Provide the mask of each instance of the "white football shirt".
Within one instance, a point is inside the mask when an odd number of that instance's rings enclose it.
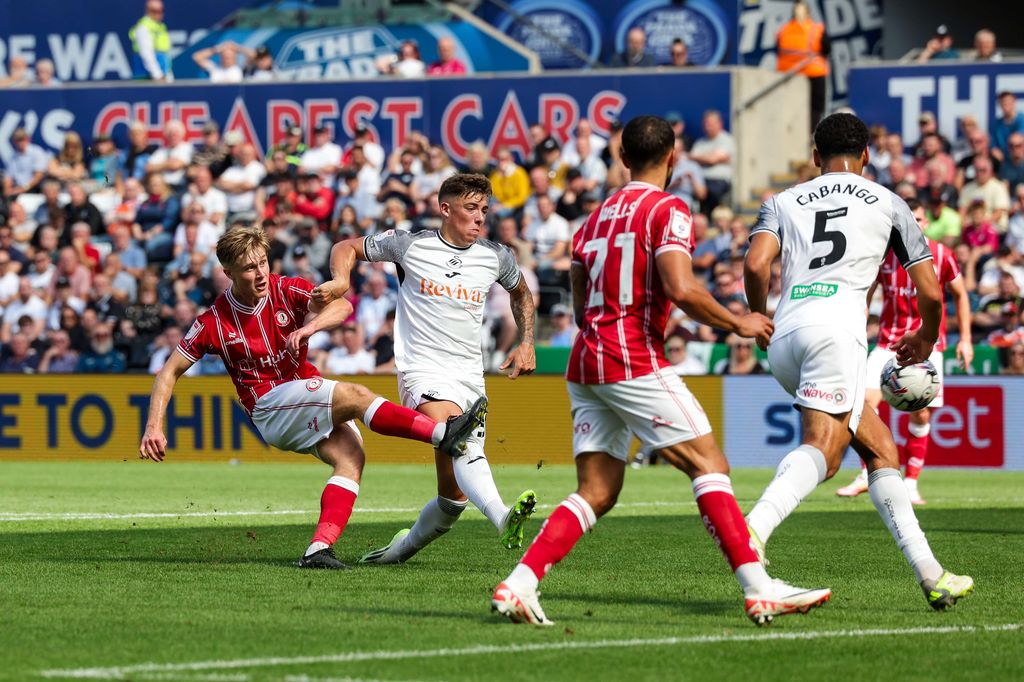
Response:
[[[395,358],[397,371],[433,371],[460,376],[481,376],[483,372],[481,341],[481,326],[488,291],[496,281],[509,291],[517,287],[522,275],[512,253],[507,247],[482,238],[466,248],[447,243],[435,229],[411,233],[399,229],[364,238],[364,253],[368,261],[389,261],[397,264],[400,284],[395,324]]]
[[[886,251],[891,248],[905,269],[933,257],[926,240],[905,201],[880,185],[853,173],[828,173],[775,195],[764,203],[752,233],[769,232],[780,241],[782,268],[782,298],[774,316],[775,330],[773,338],[779,338],[804,326],[827,326],[848,331],[866,347],[866,293],[876,278]]]

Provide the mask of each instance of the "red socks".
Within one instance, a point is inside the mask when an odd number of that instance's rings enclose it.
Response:
[[[359,484],[352,480],[341,476],[332,476],[328,481],[321,498],[321,512],[318,524],[312,539],[312,543],[321,542],[329,546],[335,543],[343,531],[351,515],[359,489]]]
[[[573,493],[560,504],[546,521],[520,563],[530,568],[538,579],[542,579],[549,570],[566,556],[585,532],[591,530],[596,522],[596,516],[589,504],[580,495]]]
[[[707,474],[693,479],[693,490],[704,525],[711,536],[727,559],[733,571],[745,564],[759,561],[753,548],[745,520],[736,502],[729,477],[724,474]]]
[[[443,426],[436,421],[420,413],[393,403],[381,397],[377,397],[366,410],[362,420],[372,431],[385,435],[413,439],[432,444],[436,446],[443,435]],[[435,432],[438,426],[442,426],[440,434],[435,437]]]
[[[907,458],[905,479],[917,479],[924,465],[928,448],[930,428],[929,424],[920,425],[912,423],[908,426],[909,434],[905,447]]]

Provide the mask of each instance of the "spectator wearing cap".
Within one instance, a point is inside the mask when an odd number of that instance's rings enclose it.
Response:
[[[23,193],[37,192],[39,185],[46,175],[50,156],[40,147],[32,143],[26,130],[18,127],[11,136],[13,152],[6,163],[6,169],[3,179],[3,194],[7,197],[14,197]]]
[[[956,242],[962,233],[962,220],[960,214],[950,204],[954,195],[947,186],[935,191],[930,190],[923,196],[922,203],[926,208],[926,218],[929,226],[925,229],[925,234],[930,240],[943,242],[948,246]]]
[[[1003,54],[997,49],[996,36],[994,32],[988,29],[981,29],[975,34],[974,43],[974,59],[977,61],[998,62],[1002,62],[1004,58]]]
[[[714,110],[708,110],[703,117],[703,121],[705,136],[696,141],[690,155],[693,160],[700,165],[703,171],[707,190],[706,200],[702,202],[702,211],[709,216],[712,210],[724,201],[732,187],[736,148],[732,136],[725,130],[721,114]]]
[[[670,124],[674,136],[682,139],[684,148],[688,153],[692,148],[695,139],[686,132],[686,123],[679,111],[673,110],[666,113],[665,120]]]
[[[145,168],[151,156],[157,150],[157,145],[150,142],[146,125],[139,121],[134,121],[128,125],[128,136],[129,144],[127,149],[122,153],[121,164],[126,178],[134,178],[142,181],[146,172]]]
[[[89,163],[87,177],[90,186],[96,190],[112,188],[119,197],[123,192],[123,176],[119,153],[110,136],[105,134],[100,134],[93,139],[93,157]]]
[[[113,338],[113,325],[108,322],[99,322],[93,331],[88,349],[80,357],[75,372],[79,374],[119,374],[125,371],[127,363],[124,354],[115,349]]]
[[[234,163],[218,179],[216,183],[217,188],[224,192],[227,200],[228,223],[239,217],[244,220],[256,220],[256,192],[266,174],[265,166],[259,161],[254,147],[250,144],[241,144],[234,155]]]
[[[335,183],[335,174],[342,168],[342,148],[334,143],[332,129],[324,124],[314,128],[313,146],[306,150],[300,157],[300,172],[305,173],[313,172],[321,174],[327,186],[333,187]]]
[[[254,82],[268,82],[277,80],[278,76],[274,68],[273,56],[267,46],[261,45],[254,50],[250,50],[244,46],[240,46],[240,49],[246,57],[246,62],[244,70],[245,79]]]
[[[286,128],[284,137],[282,141],[270,147],[267,153],[266,162],[269,172],[281,172],[273,162],[274,155],[278,152],[284,152],[288,164],[296,169],[300,166],[302,157],[308,149],[302,139],[302,128],[296,125],[292,125]]]
[[[652,67],[656,65],[656,60],[646,49],[647,36],[643,28],[635,27],[630,29],[626,37],[626,49],[622,52],[614,54],[609,62],[609,67],[617,68]]]
[[[673,170],[671,179],[666,190],[686,203],[692,213],[697,213],[700,203],[707,195],[707,190],[702,169],[699,164],[690,159],[685,149],[684,143],[681,137],[676,137],[675,145],[676,155],[676,163]]]
[[[203,206],[208,221],[214,225],[221,234],[225,230],[226,224],[226,217],[229,209],[227,195],[222,190],[215,186],[210,168],[204,166],[200,166],[195,169],[193,180],[189,185],[186,193],[182,195],[181,202],[183,209],[187,210],[194,202]]]
[[[916,159],[922,155],[922,147],[926,144],[926,140],[932,135],[938,136],[939,141],[942,152],[949,153],[952,148],[950,141],[943,135],[939,132],[938,127],[937,120],[934,113],[927,111],[919,115],[918,124],[918,129],[919,137],[917,142],[912,148],[912,154]]]
[[[1010,134],[1007,144],[1008,151],[1001,164],[998,177],[1007,184],[1011,195],[1016,195],[1019,187],[1024,186],[1024,132],[1015,132]]]
[[[957,164],[957,178],[955,184],[962,189],[963,185],[975,179],[974,161],[980,158],[988,158],[992,163],[994,172],[998,174],[1001,168],[1000,160],[991,154],[990,137],[986,132],[979,128],[972,131],[967,139],[970,149],[970,153],[962,158]]]
[[[990,128],[991,134],[992,154],[1001,160],[1005,159],[1009,153],[1009,137],[1015,133],[1024,133],[1024,113],[1017,111],[1017,98],[1012,92],[1004,91],[998,94],[997,100],[1001,115],[993,121]]]
[[[571,167],[577,167],[584,163],[589,157],[594,156],[600,158],[607,145],[607,140],[595,132],[589,120],[585,118],[580,118],[573,136],[562,148],[562,160]],[[584,151],[580,152],[578,141],[583,138],[588,143]],[[544,142],[548,135],[539,142]]]
[[[921,63],[925,63],[932,60],[959,59],[960,55],[953,47],[953,37],[947,25],[941,24],[936,28],[932,38],[930,38],[918,56],[917,61]]]
[[[218,177],[230,164],[230,158],[228,148],[221,138],[219,126],[216,121],[208,120],[203,125],[201,131],[201,141],[196,145],[188,172],[188,178],[194,179],[198,168],[207,167],[214,178]]]
[[[295,212],[299,215],[316,221],[320,232],[322,233],[327,231],[335,200],[335,193],[329,188],[323,186],[321,176],[316,173],[308,173],[300,179],[294,205]]]
[[[688,47],[685,41],[681,38],[676,37],[673,41],[670,48],[670,65],[675,68],[686,68],[694,66],[689,60],[688,51]]]
[[[427,69],[427,74],[432,76],[445,75],[456,75],[465,74],[467,71],[466,65],[456,57],[456,45],[453,39],[447,36],[439,39],[436,46],[438,57]]]
[[[185,188],[185,170],[191,162],[194,149],[192,145],[185,140],[185,128],[181,121],[171,120],[165,124],[163,131],[164,145],[152,153],[145,168],[147,173],[161,173],[166,183],[173,188]]]
[[[551,311],[552,333],[547,344],[553,347],[571,347],[578,331],[574,321],[571,307],[567,305],[559,303],[552,306]]]
[[[984,203],[986,211],[1001,234],[1006,232],[1010,205],[1010,197],[1006,185],[994,175],[992,160],[988,158],[977,158],[974,162],[975,179],[965,184],[961,192],[960,203],[961,219],[965,217],[967,207],[976,199],[981,199]]]
[[[554,137],[550,136],[541,143],[541,162],[539,166],[544,169],[548,176],[551,186],[560,192],[565,189],[565,177],[570,167],[561,157],[561,148],[557,141]]]
[[[243,79],[243,71],[238,61],[239,46],[231,40],[216,45],[198,50],[193,53],[193,61],[208,73],[211,83],[240,83]]]
[[[566,219],[569,223],[573,223],[583,215],[582,197],[588,190],[588,183],[579,168],[571,168],[566,172],[565,183],[565,189],[556,203],[556,213]]]
[[[495,204],[491,207],[499,217],[517,214],[530,196],[530,182],[528,173],[524,168],[516,163],[511,150],[507,147],[502,147],[497,150],[496,157],[497,162],[495,170],[489,175]]]

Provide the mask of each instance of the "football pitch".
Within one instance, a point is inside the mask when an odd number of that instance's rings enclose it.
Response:
[[[327,467],[303,464],[153,464],[131,461],[112,463],[0,463],[0,680],[83,679],[329,682],[334,681],[547,680],[806,679],[1021,679],[1024,674],[1024,474],[926,470],[920,486],[929,503],[918,515],[939,560],[953,571],[973,575],[978,589],[949,612],[933,613],[869,500],[833,497],[848,472],[821,487],[773,537],[768,546],[771,574],[800,585],[833,587],[832,602],[808,615],[780,618],[769,628],[756,628],[744,616],[740,591],[702,526],[685,476],[667,467],[629,470],[620,504],[543,583],[542,605],[557,626],[544,630],[512,625],[489,613],[489,595],[522,553],[501,548],[494,529],[475,509],[467,512],[453,530],[404,566],[355,567],[352,571],[304,571],[292,567],[311,537]],[[433,467],[368,463],[355,515],[335,550],[348,563],[413,522],[420,506],[434,494]],[[575,485],[570,466],[495,466],[495,477],[507,500],[528,486],[536,489],[542,506],[526,532],[531,540],[546,515]],[[773,474],[766,469],[733,471],[736,493],[745,512]]]

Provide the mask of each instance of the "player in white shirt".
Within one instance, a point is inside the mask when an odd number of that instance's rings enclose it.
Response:
[[[865,384],[867,295],[887,250],[891,248],[915,284],[922,326],[899,339],[893,347],[901,366],[927,360],[938,337],[942,295],[927,242],[905,202],[883,187],[860,176],[868,160],[868,130],[861,120],[850,114],[834,114],[821,121],[815,132],[814,162],[823,170],[821,176],[774,196],[763,204],[745,263],[746,291],[752,311],[765,313],[772,260],[781,255],[783,296],[774,317],[775,327],[767,352],[773,373],[801,413],[803,443],[780,462],[775,477],[746,518],[761,559],[768,537],[816,486],[836,473],[851,442],[869,470],[869,495],[914,572],[930,606],[940,611],[973,590],[973,579],[944,570],[931,551],[900,476],[898,453],[890,431],[872,410],[863,411]]]
[[[535,370],[533,297],[509,248],[482,238],[491,189],[486,176],[475,174],[456,174],[442,183],[439,193],[442,228],[414,233],[394,229],[369,237],[346,240],[332,247],[331,269],[335,279],[315,289],[313,299],[327,303],[341,296],[349,289],[349,277],[356,260],[395,262],[398,266],[401,281],[395,324],[395,361],[402,404],[441,419],[460,414],[485,393],[480,330],[488,291],[496,281],[510,293],[510,306],[521,336],[520,345],[511,351],[500,369],[510,369],[510,380]],[[522,547],[524,522],[532,514],[536,501],[533,490],[524,491],[513,505],[506,505],[497,490],[483,449],[485,434],[483,427],[467,441],[466,455],[453,458],[435,451],[439,496],[426,504],[413,528],[399,531],[388,545],[363,556],[362,563],[402,563],[452,527],[466,506],[467,498],[496,526],[504,547]]]

